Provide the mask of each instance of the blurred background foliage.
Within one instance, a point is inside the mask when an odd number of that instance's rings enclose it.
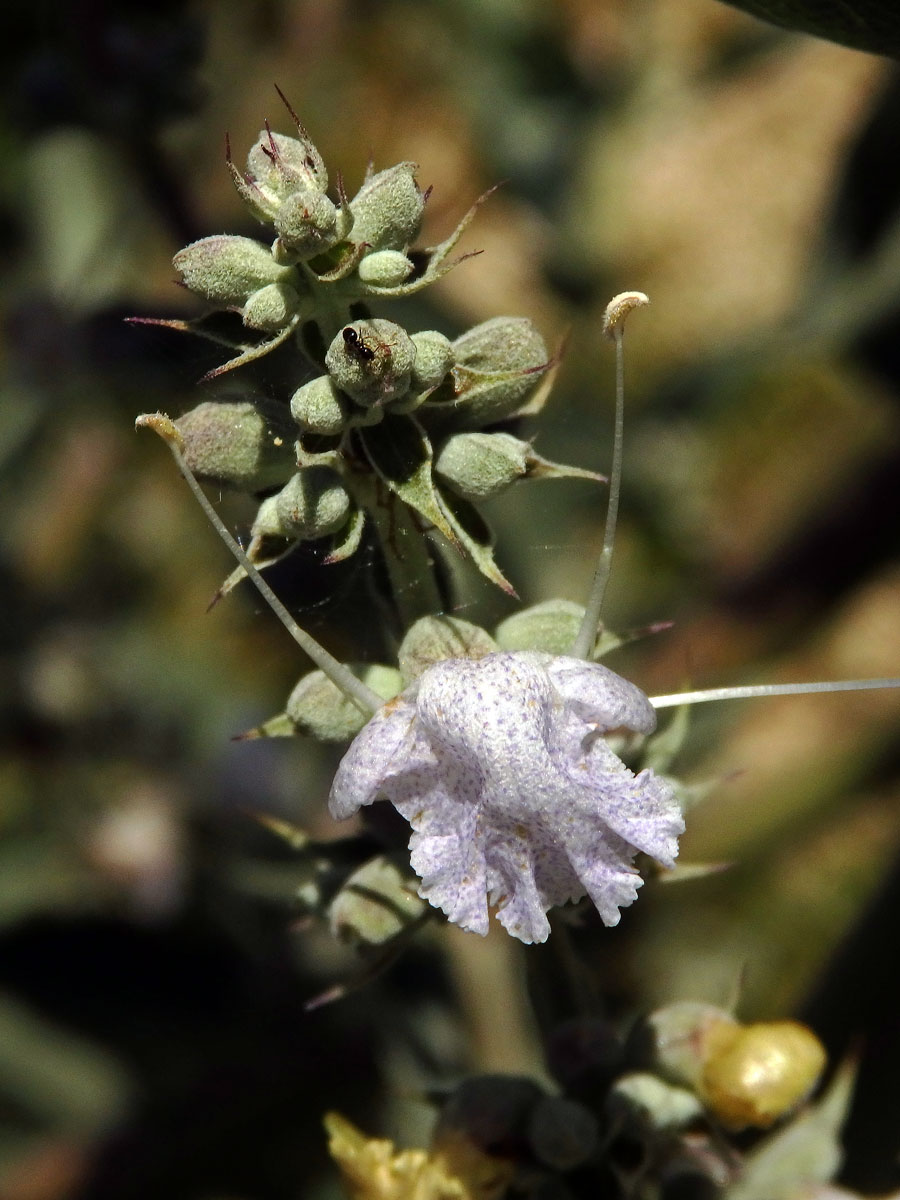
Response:
[[[334,838],[323,802],[336,755],[312,743],[230,741],[280,708],[303,663],[273,619],[243,592],[204,612],[230,565],[157,443],[132,431],[136,412],[190,408],[210,351],[180,334],[123,324],[125,315],[184,316],[192,299],[174,286],[170,255],[191,239],[219,231],[257,235],[223,168],[226,130],[240,162],[265,117],[290,132],[272,85],[279,83],[352,195],[371,155],[377,167],[412,158],[433,187],[425,241],[436,242],[486,186],[505,181],[467,234],[463,250],[483,249],[433,290],[384,314],[450,335],[493,315],[526,315],[567,352],[546,415],[526,428],[545,457],[603,470],[610,453],[612,361],[597,332],[605,302],[623,287],[647,290],[654,304],[630,329],[625,504],[607,615],[613,629],[671,619],[674,628],[623,650],[609,664],[654,694],[689,685],[897,674],[900,661],[900,79],[893,61],[772,27],[714,0],[264,0],[236,6],[171,1],[149,5],[12,3],[4,20],[0,234],[4,266],[0,445],[3,759],[0,768],[0,1193],[24,1199],[271,1200],[335,1195],[320,1114],[336,1106],[370,1130],[414,1141],[430,1119],[421,1093],[473,1070],[535,1070],[537,1042],[523,1011],[520,948],[443,929],[422,940],[379,981],[307,1016],[303,1002],[354,972],[354,958],[320,930],[293,927],[297,863],[252,814],[272,813]],[[706,705],[694,713],[682,773],[717,785],[690,818],[683,859],[733,863],[729,870],[682,886],[649,886],[617,930],[575,930],[601,1013],[619,1019],[678,998],[725,1003],[739,988],[741,1017],[807,1016],[835,1056],[861,1046],[863,1066],[848,1134],[847,1182],[866,1191],[896,1186],[900,1122],[900,976],[896,933],[900,903],[899,692]],[[528,486],[492,504],[501,564],[525,601],[582,597],[601,530],[602,497],[589,482]],[[300,553],[272,575],[305,624],[345,657],[366,652],[364,564],[325,569]],[[514,607],[467,574],[458,613],[487,625]],[[273,354],[258,378],[285,400],[297,385],[290,356]],[[251,504],[223,496],[222,513],[240,531],[252,516]]]

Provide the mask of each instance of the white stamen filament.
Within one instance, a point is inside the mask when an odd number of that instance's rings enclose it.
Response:
[[[624,435],[624,320],[633,308],[649,304],[649,298],[642,292],[626,292],[618,295],[611,300],[605,312],[603,332],[616,342],[616,383],[614,439],[607,512],[603,543],[581,625],[572,650],[572,656],[584,659],[590,658],[600,621],[600,615],[610,574],[621,490]]]
[[[622,472],[624,412],[624,320],[633,309],[650,303],[645,293],[633,291],[620,293],[611,300],[604,314],[603,333],[613,339],[616,345],[616,399],[613,455],[607,513],[603,543],[582,622],[571,653],[575,657],[589,659],[600,622],[600,615],[606,588],[609,580],[621,489]],[[710,689],[651,697],[649,702],[657,709],[722,700],[892,688],[900,687],[900,678],[885,678],[864,680],[740,686]]]
[[[782,684],[766,684],[718,688],[650,697],[650,702],[655,709],[713,701],[820,693],[896,688],[900,687],[900,678],[878,678],[859,680]]]

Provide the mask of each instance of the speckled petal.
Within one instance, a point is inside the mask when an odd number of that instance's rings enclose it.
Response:
[[[372,803],[383,794],[382,787],[394,770],[403,765],[415,717],[415,706],[402,695],[386,703],[357,735],[340,763],[331,788],[329,799],[329,811],[336,820],[347,819],[361,807]]]
[[[330,804],[334,816],[348,815],[379,797],[388,798],[411,825],[411,865],[421,879],[420,894],[464,929],[487,933],[489,904],[496,906],[498,920],[522,942],[542,942],[549,934],[548,909],[588,893],[606,924],[618,923],[620,908],[632,902],[642,881],[631,862],[639,849],[671,866],[683,826],[673,791],[648,770],[635,777],[602,739],[602,731],[623,726],[641,731],[652,729],[656,718],[647,698],[637,688],[599,665],[537,653],[492,653],[480,659],[447,659],[428,668],[413,686],[382,709],[357,737],[338,769]]]
[[[646,695],[637,687],[599,663],[590,663],[575,658],[560,656],[549,660],[547,671],[552,683],[571,710],[593,725],[602,733],[621,726],[646,735],[656,729],[656,714]]]
[[[533,820],[526,831],[498,828],[486,853],[491,903],[498,905],[497,918],[512,935],[527,943],[542,943],[551,931],[546,915],[547,909],[584,895],[584,891],[558,838],[545,828],[540,820]]]
[[[449,920],[466,930],[484,935],[488,932],[489,918],[487,893],[488,889],[483,851],[475,827],[475,813],[458,833],[443,836],[427,835],[414,832],[409,842],[411,866],[421,879],[419,894],[445,913]]]
[[[608,927],[617,925],[620,918],[619,908],[629,906],[637,898],[637,890],[644,880],[631,864],[634,848],[601,825],[595,827],[586,837],[570,844],[569,852],[572,865],[602,920]]]
[[[510,934],[527,944],[544,942],[551,931],[546,912],[550,905],[538,889],[532,865],[517,857],[513,845],[509,842],[495,846],[492,856],[490,903],[497,906],[497,918]]]
[[[685,830],[681,810],[672,788],[649,769],[634,776],[600,736],[590,736],[586,741],[574,719],[571,724],[557,726],[561,743],[568,746],[569,776],[584,789],[577,810],[586,816],[588,826],[593,825],[598,817],[613,831],[630,843],[633,852],[638,849],[671,869],[678,851],[677,838]]]

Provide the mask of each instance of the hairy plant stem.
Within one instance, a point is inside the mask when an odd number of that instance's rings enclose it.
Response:
[[[372,519],[387,569],[393,603],[404,633],[420,617],[442,613],[445,607],[445,599],[442,595],[435,572],[435,551],[428,538],[423,535],[411,510],[370,476],[361,474],[347,476],[347,484],[358,503]]]

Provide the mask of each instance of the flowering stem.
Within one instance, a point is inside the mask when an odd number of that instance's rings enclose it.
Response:
[[[382,707],[383,699],[358,679],[317,641],[297,624],[219,517],[189,468],[183,456],[181,435],[172,421],[162,413],[139,415],[135,427],[152,429],[166,442],[180,471],[215,529],[265,600],[298,645],[354,705],[368,718]]]
[[[420,617],[442,611],[446,605],[435,575],[435,549],[427,538],[422,536],[410,511],[392,495],[380,496],[378,486],[365,477],[350,475],[347,485],[354,491],[354,496],[372,520],[382,551],[390,583],[392,598],[404,630]]]
[[[728,687],[650,697],[650,702],[656,709],[711,701],[817,693],[895,688],[900,687],[900,678],[878,678],[858,680],[786,684],[770,684]]]

